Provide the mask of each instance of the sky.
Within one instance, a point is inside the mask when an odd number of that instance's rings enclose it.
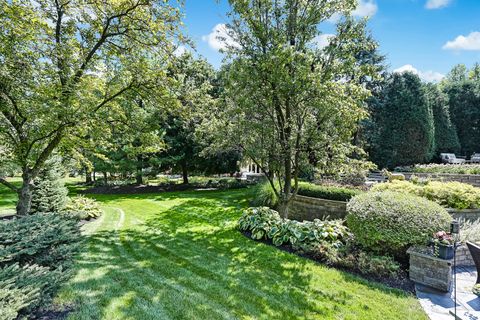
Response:
[[[379,51],[386,56],[390,71],[400,72],[406,70],[415,72],[426,81],[439,81],[454,65],[462,63],[470,67],[476,62],[480,62],[480,0],[359,0],[359,5],[353,14],[358,17],[365,16],[370,17],[368,26],[374,37],[379,43]],[[227,13],[229,9],[227,0],[185,0],[185,31],[194,42],[196,52],[204,57],[217,68],[221,65],[223,56],[219,51],[222,44],[216,38],[216,34],[221,33],[223,25],[228,22]],[[328,35],[335,32],[335,18],[323,23],[318,28],[324,34],[317,39],[320,46],[328,43]]]

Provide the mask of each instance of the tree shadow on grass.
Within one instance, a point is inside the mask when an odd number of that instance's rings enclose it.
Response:
[[[237,194],[199,192],[185,194],[175,193],[147,198],[154,201],[182,200],[182,203],[152,215],[140,226],[118,230],[100,231],[90,236],[85,252],[79,257],[77,265],[78,273],[64,294],[75,300],[78,309],[72,316],[79,319],[106,319],[121,318],[144,319],[228,319],[232,318],[277,319],[329,318],[336,319],[338,314],[348,315],[351,308],[368,308],[368,302],[359,307],[359,298],[342,285],[353,285],[357,291],[359,284],[369,289],[402,297],[401,293],[370,283],[352,275],[330,270],[307,260],[266,245],[249,240],[236,230],[236,222],[240,214],[239,210],[246,202]],[[103,199],[107,204],[119,200],[116,196]],[[325,279],[313,272],[312,267],[326,275]],[[136,195],[128,198],[148,199],[143,195]]]

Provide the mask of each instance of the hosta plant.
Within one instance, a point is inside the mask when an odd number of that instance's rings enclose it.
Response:
[[[65,209],[66,213],[70,215],[75,216],[82,220],[88,220],[93,219],[98,217],[103,213],[99,205],[94,199],[89,198],[80,195],[69,199]]]
[[[338,246],[342,245],[351,235],[347,227],[343,225],[342,221],[323,221],[316,219],[313,221],[305,221],[301,222],[287,219],[282,219],[277,212],[266,207],[259,207],[257,208],[250,208],[245,211],[239,222],[240,229],[246,231],[250,231],[253,239],[263,239],[261,238],[271,239],[274,245],[279,246],[283,244],[289,244],[297,249],[301,249],[305,251],[310,251],[314,248],[323,243],[329,243]]]

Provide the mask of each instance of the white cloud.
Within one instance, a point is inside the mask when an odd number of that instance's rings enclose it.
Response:
[[[442,79],[446,76],[438,72],[431,71],[431,70],[423,72],[417,69],[411,65],[407,64],[394,70],[393,72],[396,73],[411,72],[417,75],[423,80],[427,82],[438,82],[442,80]]]
[[[445,7],[449,5],[452,1],[453,0],[428,0],[425,5],[425,8],[430,9],[437,9]]]
[[[357,7],[353,12],[352,10],[352,15],[356,17],[367,17],[365,16],[371,17],[375,15],[378,9],[378,7],[374,0],[358,0]],[[335,13],[327,20],[328,22],[335,23],[339,21],[342,16],[343,15],[339,13]]]
[[[468,50],[473,51],[480,50],[480,32],[471,32],[469,35],[465,36],[461,35],[457,37],[452,41],[448,41],[443,47],[443,49],[448,50]]]
[[[371,17],[375,15],[378,9],[377,5],[374,0],[359,0],[357,8],[352,12],[353,17],[354,16],[361,17],[367,17],[365,16]]]
[[[208,43],[211,48],[218,50],[226,49],[227,45],[235,46],[237,45],[233,39],[228,35],[227,27],[224,23],[215,25],[210,34],[202,36],[202,40]]]
[[[321,49],[329,45],[330,41],[331,38],[335,36],[334,34],[323,34],[316,36],[313,40],[313,42],[317,44],[317,47]]]

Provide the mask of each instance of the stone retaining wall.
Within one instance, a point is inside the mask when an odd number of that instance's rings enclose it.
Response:
[[[474,266],[475,264],[468,248],[466,245],[461,245],[463,246],[458,247],[456,251],[456,265],[459,266]]]
[[[398,172],[403,174],[407,180],[410,180],[412,175],[422,178],[428,178],[432,180],[441,181],[453,181],[465,183],[472,185],[476,187],[480,187],[480,175],[460,174],[455,174],[433,173],[422,173],[402,172]]]
[[[479,220],[480,218],[480,209],[465,209],[461,210],[453,209],[447,209],[447,211],[451,214],[454,219],[459,220],[459,219],[464,220],[472,221]]]
[[[290,205],[289,208],[289,218],[300,221],[306,220],[311,221],[315,219],[323,219],[327,218],[334,219],[343,219],[346,215],[346,202],[316,198],[297,195]]]

